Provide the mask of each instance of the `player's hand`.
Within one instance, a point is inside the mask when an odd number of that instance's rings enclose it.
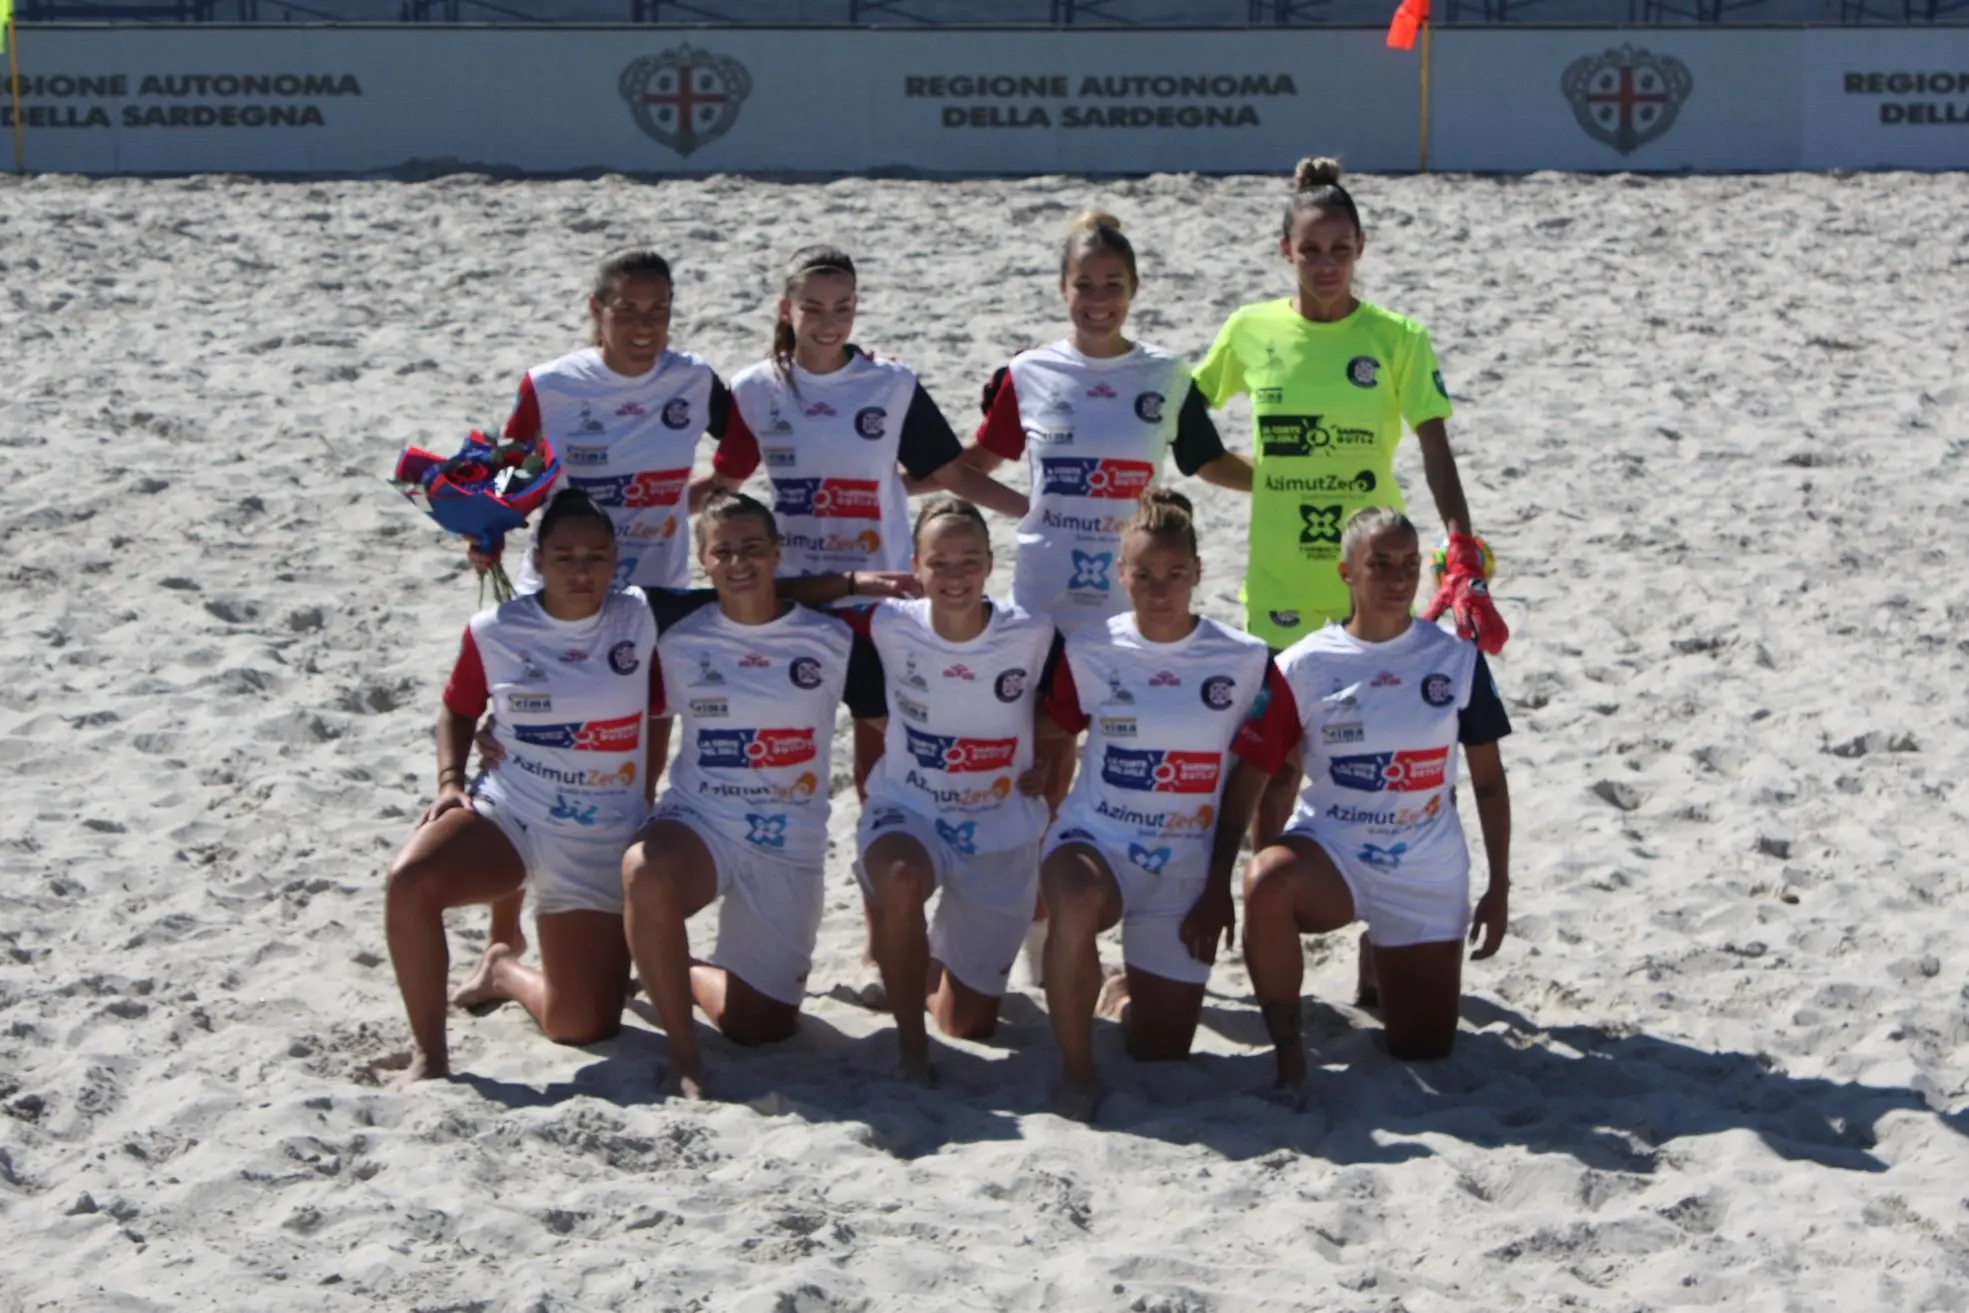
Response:
[[[488,717],[479,726],[474,734],[473,743],[479,754],[481,771],[488,772],[496,770],[506,757],[506,752],[494,737],[495,717]]]
[[[850,572],[853,589],[852,596],[856,598],[880,599],[885,598],[909,599],[922,596],[922,586],[914,575],[905,571],[874,571],[863,570]]]
[[[1492,957],[1498,950],[1506,936],[1509,909],[1508,886],[1493,883],[1477,904],[1469,934],[1469,942],[1477,945],[1481,934],[1481,943],[1471,955],[1473,961]]]
[[[1433,623],[1446,609],[1453,613],[1458,636],[1466,640],[1474,639],[1484,653],[1496,655],[1508,641],[1509,629],[1497,611],[1489,592],[1484,567],[1485,551],[1478,539],[1469,535],[1451,535],[1444,557],[1445,570],[1439,588],[1420,616]]]
[[[1227,954],[1234,946],[1235,912],[1229,883],[1212,880],[1207,886],[1184,919],[1179,929],[1179,938],[1193,958],[1207,966],[1214,963],[1220,940]]]
[[[470,799],[461,786],[449,784],[441,789],[437,798],[424,812],[419,821],[419,828],[429,825],[448,812],[456,810],[472,810]]]
[[[1016,777],[1015,786],[1021,795],[1027,797],[1037,797],[1044,796],[1051,771],[1050,764],[1042,762]]]

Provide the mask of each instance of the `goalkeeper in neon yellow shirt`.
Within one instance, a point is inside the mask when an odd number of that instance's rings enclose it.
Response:
[[[1442,585],[1422,615],[1431,620],[1452,609],[1459,633],[1495,654],[1509,635],[1487,592],[1488,552],[1475,535],[1445,424],[1453,410],[1428,336],[1420,324],[1354,296],[1351,276],[1365,245],[1358,210],[1331,159],[1306,159],[1296,168],[1279,248],[1298,276],[1294,296],[1243,306],[1223,326],[1194,379],[1206,398],[1218,408],[1240,393],[1250,394],[1255,424],[1250,559],[1243,591],[1247,630],[1280,650],[1348,615],[1348,591],[1337,570],[1342,529],[1351,513],[1367,505],[1406,509],[1392,467],[1405,421],[1421,443],[1425,475],[1448,537]],[[1259,810],[1259,827],[1282,823],[1296,784],[1296,767],[1288,767],[1274,782]]]

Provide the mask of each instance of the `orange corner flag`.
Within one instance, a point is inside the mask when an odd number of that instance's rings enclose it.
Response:
[[[1386,44],[1393,49],[1410,50],[1414,48],[1417,30],[1429,20],[1429,0],[1402,0],[1389,26]]]

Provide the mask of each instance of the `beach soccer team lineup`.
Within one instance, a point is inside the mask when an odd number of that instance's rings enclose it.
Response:
[[[1496,953],[1508,922],[1510,807],[1499,743],[1511,730],[1485,658],[1507,642],[1446,430],[1453,407],[1425,330],[1353,292],[1367,230],[1333,160],[1306,159],[1282,190],[1280,297],[1235,311],[1198,367],[1126,333],[1140,274],[1120,220],[1088,212],[1065,232],[1058,273],[1070,335],[1017,354],[984,383],[981,420],[967,443],[907,366],[852,344],[858,282],[850,251],[807,246],[788,262],[768,358],[729,378],[669,340],[672,274],[658,252],[632,249],[604,260],[591,289],[592,345],[527,371],[506,429],[449,460],[408,451],[398,479],[502,586],[466,629],[438,711],[437,793],[390,868],[384,900],[388,946],[415,1043],[403,1083],[449,1074],[448,1013],[518,1001],[554,1042],[592,1044],[617,1033],[631,977],[649,997],[667,1045],[666,1089],[689,1098],[717,1094],[695,1037],[696,1010],[738,1044],[774,1043],[795,1032],[823,913],[834,725],[844,703],[852,719],[857,861],[876,1005],[891,1009],[903,1075],[935,1084],[930,1027],[957,1039],[989,1037],[1021,951],[1041,981],[1062,1067],[1056,1106],[1084,1120],[1099,1106],[1094,1019],[1118,1017],[1135,1060],[1188,1055],[1216,955],[1241,950],[1287,1096],[1305,1091],[1301,937],[1362,923],[1357,1001],[1380,1010],[1389,1052],[1404,1060],[1447,1055],[1456,1034],[1463,958]],[[1165,476],[1174,471],[1251,497],[1242,631],[1195,613],[1200,533],[1213,533]],[[1415,433],[1446,542],[1432,554],[1404,514],[1392,462],[1405,425]],[[444,912],[489,905],[491,944],[462,987],[451,989]],[[1010,596],[986,595],[993,564],[987,515],[1018,524]],[[1209,414],[1245,394],[1255,415],[1251,458],[1227,450]],[[1469,771],[1488,880],[1475,890],[1454,787]],[[1096,937],[1119,925],[1126,970],[1104,978]],[[531,514],[531,538],[502,562],[496,532]],[[716,904],[716,943],[692,945],[689,919]],[[536,910],[539,966],[525,963],[524,900]],[[1027,464],[1029,495],[993,477],[1008,460]],[[694,452],[713,440],[712,473],[693,479]],[[1231,886],[1246,838],[1241,925]],[[770,501],[740,490],[762,475]]]

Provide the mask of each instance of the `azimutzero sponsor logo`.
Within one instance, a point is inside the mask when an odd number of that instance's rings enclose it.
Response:
[[[626,66],[618,79],[618,89],[638,127],[647,135],[684,157],[729,131],[737,121],[743,103],[752,90],[751,74],[738,60],[695,49],[686,43],[655,55],[640,57]]]
[[[1686,64],[1676,58],[1627,45],[1574,60],[1563,72],[1559,85],[1582,130],[1625,156],[1667,133],[1693,90],[1694,80]]]

